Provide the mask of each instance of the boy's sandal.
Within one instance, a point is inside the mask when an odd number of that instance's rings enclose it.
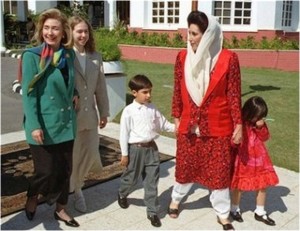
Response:
[[[168,213],[171,218],[178,218],[179,214],[179,209],[169,208],[168,209]]]

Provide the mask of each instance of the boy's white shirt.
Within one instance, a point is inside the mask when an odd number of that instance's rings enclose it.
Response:
[[[133,100],[133,102],[124,108],[121,116],[120,125],[120,144],[121,152],[123,156],[128,156],[128,144],[137,143],[145,143],[150,141],[156,139],[161,131],[174,132],[175,130],[175,125],[167,120],[157,109],[153,104],[141,104]]]

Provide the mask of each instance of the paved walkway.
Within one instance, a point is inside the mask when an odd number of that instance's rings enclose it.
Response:
[[[162,225],[159,229],[152,226],[146,217],[146,211],[143,201],[143,190],[141,182],[133,193],[128,198],[130,206],[125,210],[119,207],[117,201],[117,191],[119,184],[119,178],[85,189],[84,193],[88,207],[88,212],[84,214],[75,211],[73,207],[73,194],[69,198],[68,210],[80,224],[80,228],[70,228],[63,223],[55,220],[53,216],[54,206],[50,207],[46,204],[39,205],[33,221],[27,221],[24,211],[19,212],[6,216],[1,219],[1,230],[114,230],[222,230],[222,227],[217,223],[215,214],[211,207],[209,200],[209,191],[199,185],[195,185],[180,208],[181,212],[178,219],[171,219],[166,213],[167,208],[170,201],[171,190],[174,181],[175,159],[161,164],[160,180],[159,185],[159,200],[161,205],[160,214]],[[238,230],[299,230],[299,174],[285,169],[276,167],[277,174],[279,175],[280,183],[275,187],[269,188],[267,196],[267,204],[266,208],[271,217],[275,220],[277,225],[272,227],[256,221],[253,216],[253,212],[255,208],[255,197],[254,193],[248,192],[243,194],[241,203],[241,207],[244,223],[233,222],[234,227]],[[165,154],[174,155],[175,151],[175,140],[165,137],[160,137],[157,142],[160,151]],[[24,140],[24,132],[16,132],[2,135],[1,136],[2,144]],[[99,132],[102,134],[117,139],[119,134],[119,125],[114,123],[109,123],[107,127]]]

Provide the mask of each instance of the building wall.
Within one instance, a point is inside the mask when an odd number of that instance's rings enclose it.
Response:
[[[152,12],[151,13],[152,7],[152,0],[148,0],[142,1],[132,0],[134,1],[130,1],[130,27],[133,28],[140,28],[144,30],[161,30],[166,31],[168,30],[173,31],[178,29],[179,28],[185,28],[186,26],[186,18],[191,8],[191,1],[180,1],[180,9],[179,24],[175,25],[164,24],[156,25],[158,24],[153,24],[151,20]]]
[[[226,38],[231,38],[234,34],[238,39],[245,38],[250,35],[256,37],[259,41],[262,37],[266,37],[270,39],[278,36],[287,39],[299,39],[299,1],[293,1],[292,25],[288,28],[283,28],[281,25],[281,18],[283,5],[283,1],[267,1],[252,1],[251,20],[251,24],[246,26],[242,25],[222,25],[222,29]],[[136,30],[138,32],[150,32],[167,33],[172,37],[174,33],[184,31],[183,35],[185,38],[187,24],[186,19],[191,10],[191,1],[180,1],[180,18],[179,22],[175,27],[171,25],[155,25],[150,23],[151,19],[151,7],[152,1],[138,1],[131,1],[130,24],[130,31]],[[202,0],[198,2],[198,9],[208,14],[213,14],[213,0]]]
[[[57,1],[28,1],[28,10],[31,10],[36,13],[39,13],[45,10],[46,9],[52,8],[57,6]]]

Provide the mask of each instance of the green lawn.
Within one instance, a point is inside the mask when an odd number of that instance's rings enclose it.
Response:
[[[273,161],[274,165],[299,172],[299,83],[299,76],[298,72],[287,72],[265,69],[242,68],[242,98],[243,102],[251,96],[258,95],[265,99],[269,107],[269,113],[268,118],[274,119],[274,121],[269,121],[268,124],[271,134],[271,138],[267,143],[271,157]],[[167,118],[171,120],[171,102],[173,86],[173,65],[163,64],[148,63],[133,61],[123,61],[123,67],[128,79],[137,74],[144,74],[150,78],[154,86],[152,92],[152,101]],[[173,137],[175,136],[165,133],[163,135]],[[120,114],[115,119],[118,123]]]

